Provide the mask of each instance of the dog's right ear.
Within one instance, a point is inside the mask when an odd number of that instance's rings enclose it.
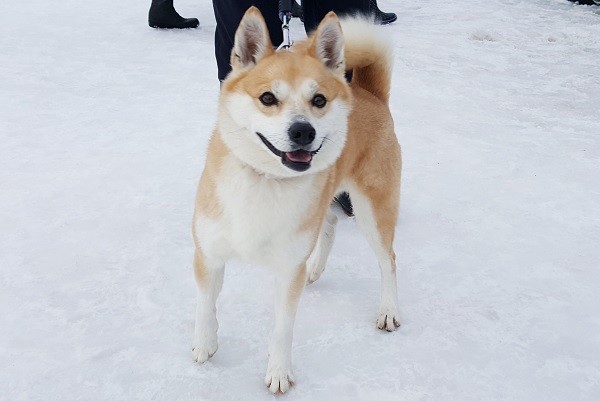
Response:
[[[246,12],[240,23],[235,35],[234,45],[231,56],[231,65],[233,70],[250,68],[257,64],[263,57],[274,53],[267,26],[261,13],[256,7],[252,6]]]
[[[311,47],[313,54],[325,64],[329,69],[338,74],[343,74],[345,70],[344,43],[344,37],[339,20],[334,12],[330,11],[322,20],[312,38],[312,43]]]

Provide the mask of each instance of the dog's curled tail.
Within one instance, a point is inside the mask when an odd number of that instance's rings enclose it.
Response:
[[[352,82],[371,93],[380,100],[387,104],[389,99],[393,64],[393,49],[391,44],[381,31],[381,27],[376,26],[373,22],[363,17],[347,17],[340,20],[345,42],[345,61],[347,70],[353,70]]]

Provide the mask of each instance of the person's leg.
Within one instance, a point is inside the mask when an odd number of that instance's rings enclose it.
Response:
[[[304,0],[302,4],[304,12],[304,22],[306,33],[309,34],[314,30],[329,11],[334,11],[338,16],[358,14],[369,14],[370,10],[369,0]]]
[[[152,0],[151,6],[149,11],[148,22],[150,27],[157,28],[194,28],[198,27],[199,23],[198,19],[194,18],[184,18],[179,15],[174,8],[173,4],[173,0]]]
[[[281,28],[281,22],[278,15],[278,7],[277,2],[270,0],[213,0],[213,7],[217,25],[215,32],[215,53],[218,69],[218,79],[222,82],[231,70],[230,59],[234,41],[235,33],[242,18],[247,9],[253,5],[257,7],[262,13],[270,33],[271,40],[274,46],[278,46],[283,40]]]

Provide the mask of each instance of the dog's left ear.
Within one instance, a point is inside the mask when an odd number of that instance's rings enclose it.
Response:
[[[330,69],[336,73],[343,74],[345,70],[344,43],[344,36],[338,18],[334,12],[329,12],[319,25],[313,37],[311,47],[314,54],[319,59]]]
[[[232,69],[236,69],[252,67],[267,55],[274,53],[267,26],[261,13],[256,7],[252,6],[246,12],[240,23],[235,35],[234,45],[231,56],[231,61]]]

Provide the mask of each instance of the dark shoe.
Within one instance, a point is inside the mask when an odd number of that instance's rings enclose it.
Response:
[[[600,5],[600,0],[569,0],[569,1],[582,5]]]
[[[383,25],[389,24],[395,22],[397,19],[397,15],[394,13],[388,13],[380,11],[378,11],[375,15],[376,21],[378,24]]]
[[[370,0],[370,8],[371,12],[375,17],[375,22],[380,25],[384,25],[389,24],[397,20],[397,15],[394,13],[388,13],[381,11],[378,7],[376,0]]]
[[[346,214],[346,215],[351,216],[350,217],[354,215],[353,211],[353,207],[348,193],[347,192],[343,192],[343,193],[338,194],[334,199],[340,206]]]
[[[174,8],[173,4],[173,0],[168,0],[158,4],[152,3],[149,12],[148,22],[150,27],[171,29],[196,28],[199,26],[199,21],[195,18],[184,18],[179,15]]]

